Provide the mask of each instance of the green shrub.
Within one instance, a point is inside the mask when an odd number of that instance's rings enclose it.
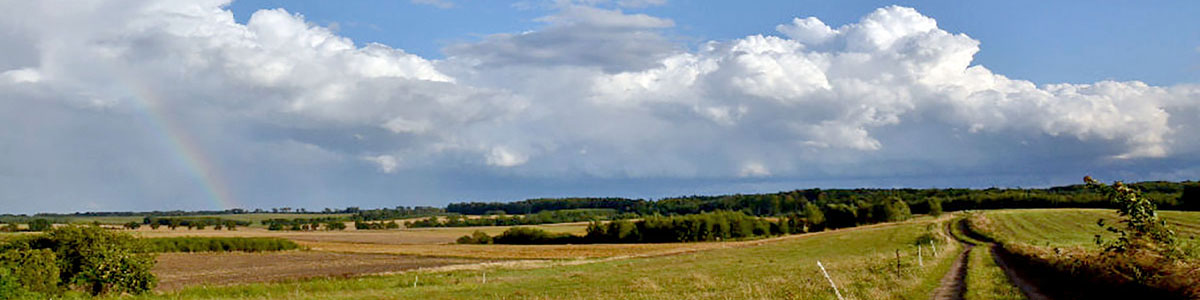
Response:
[[[499,244],[566,244],[579,242],[580,238],[571,234],[563,233],[550,233],[538,228],[524,227],[514,227],[507,230],[493,239],[493,242]]]
[[[29,222],[29,230],[34,231],[45,231],[50,229],[53,227],[51,222],[46,219],[42,219],[38,218],[40,219],[35,219]]]
[[[56,258],[54,253],[48,249],[13,249],[6,251],[0,252],[0,265],[5,265],[10,275],[24,290],[39,293],[54,293],[58,291],[60,276]]]
[[[470,235],[465,235],[457,239],[456,242],[459,244],[492,244],[494,240],[490,236],[483,232],[477,230]]]
[[[942,200],[939,198],[934,197],[927,199],[929,210],[928,214],[931,216],[938,217],[943,213],[943,209],[941,204]]]
[[[19,238],[1,247],[3,252],[19,252],[43,249],[47,252],[53,252],[53,259],[56,263],[59,277],[58,286],[68,289],[75,288],[83,289],[94,295],[112,292],[137,294],[151,290],[155,285],[157,280],[150,271],[155,262],[154,257],[147,253],[145,246],[141,241],[126,233],[112,231],[94,226],[68,226],[53,228],[41,235]],[[28,252],[18,255],[23,259],[46,265],[48,254],[33,254],[37,252]],[[46,274],[32,271],[28,273],[18,270],[18,274],[28,274],[36,278],[40,278]]]

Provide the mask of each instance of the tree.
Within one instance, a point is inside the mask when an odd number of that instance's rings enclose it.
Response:
[[[29,230],[34,231],[44,231],[48,230],[52,228],[52,224],[49,220],[40,218],[36,219],[30,221],[28,225],[29,225]]]
[[[1182,194],[1179,201],[1186,210],[1200,211],[1200,182],[1192,182],[1190,183],[1185,183]]]
[[[881,222],[893,222],[906,220],[911,217],[911,212],[907,204],[899,198],[893,196],[876,205],[877,215],[874,217]]]
[[[943,213],[943,209],[941,203],[941,198],[935,197],[931,197],[926,199],[929,209],[929,215],[934,217],[938,217]]]
[[[816,204],[809,202],[804,205],[804,214],[807,221],[810,226],[810,231],[819,231],[824,228],[825,224],[825,217],[823,212]]]
[[[837,228],[852,227],[857,225],[857,206],[846,204],[827,204],[825,208],[824,213],[826,220],[826,227],[831,228]]]

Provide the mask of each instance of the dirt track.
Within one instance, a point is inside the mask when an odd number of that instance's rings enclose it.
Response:
[[[961,251],[950,269],[941,281],[940,285],[934,292],[932,299],[937,300],[963,300],[966,293],[967,286],[965,281],[968,267],[968,254],[975,245],[967,242],[955,239],[958,242],[964,246],[964,250]],[[954,237],[949,226],[954,226],[955,222],[952,221],[947,223],[945,230],[948,236]]]
[[[1022,272],[1013,268],[1011,264],[1006,260],[1005,252],[997,244],[988,242],[976,245],[970,241],[957,240],[961,243],[972,246],[978,246],[989,247],[993,254],[993,258],[995,262],[1005,273],[1010,281],[1019,288],[1026,298],[1032,300],[1048,300],[1052,299],[1044,294],[1038,286]],[[959,262],[963,263],[959,276],[955,284],[961,285],[961,291],[958,295],[958,298],[938,298],[938,294],[935,293],[934,299],[962,299],[962,295],[966,293],[965,274],[969,266],[966,266],[966,251],[952,269],[950,273],[955,273]],[[949,226],[958,226],[959,230],[965,234],[969,235],[973,235],[971,231],[966,228],[965,221],[961,219],[948,225],[947,230],[949,230]],[[972,236],[972,238],[982,241],[988,240],[985,238]],[[939,291],[946,286],[946,279],[943,279],[943,287],[939,287]],[[957,237],[951,233],[951,237]],[[949,273],[946,277],[950,277]]]

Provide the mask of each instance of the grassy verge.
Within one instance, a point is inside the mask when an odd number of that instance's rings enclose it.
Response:
[[[530,269],[502,267],[485,267],[443,272],[413,272],[387,276],[376,276],[345,279],[324,279],[268,284],[254,284],[225,287],[194,287],[173,293],[142,296],[138,299],[351,299],[374,298],[404,299],[519,298],[547,299],[669,299],[719,298],[754,299],[835,299],[833,291],[815,263],[820,260],[848,299],[906,299],[927,297],[955,258],[951,248],[939,248],[942,253],[935,258],[925,257],[925,267],[917,266],[913,241],[926,232],[931,221],[927,220],[818,233],[778,240],[758,246],[720,249],[660,257],[608,260],[581,264],[564,261],[558,266]],[[901,250],[900,269],[897,273],[895,251]]]
[[[1012,210],[991,212],[967,218],[971,230],[1001,244],[1015,266],[1031,274],[1038,274],[1042,285],[1055,287],[1050,292],[1061,298],[1095,298],[1200,299],[1200,277],[1193,273],[1200,268],[1200,260],[1194,258],[1177,261],[1169,261],[1154,255],[1113,255],[1102,253],[1096,245],[1082,242],[1100,233],[1095,221],[1100,218],[1116,218],[1110,211],[1100,210],[1063,209],[1043,210]],[[1200,212],[1161,212],[1161,216],[1172,224],[1177,224],[1179,234],[1185,237],[1196,233],[1194,225],[1200,222]]]

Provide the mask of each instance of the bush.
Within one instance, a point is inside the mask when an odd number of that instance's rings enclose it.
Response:
[[[60,276],[55,253],[47,249],[14,249],[8,251],[0,252],[0,269],[3,269],[0,280],[0,299],[9,299],[26,292],[54,294],[59,290]],[[17,289],[11,289],[12,284],[16,284]],[[9,298],[3,296],[7,294]]]
[[[929,208],[928,215],[935,217],[939,216],[944,212],[941,204],[941,199],[935,197],[933,198],[928,198],[927,201]]]
[[[50,229],[53,227],[51,222],[46,219],[39,219],[41,218],[30,221],[29,226],[29,230],[34,231],[45,231]]]
[[[477,230],[470,235],[466,235],[459,238],[455,241],[459,244],[493,244],[493,239],[487,234]]]
[[[94,226],[67,226],[50,229],[46,234],[20,238],[12,241],[3,247],[3,252],[22,251],[29,251],[41,249],[52,252],[57,266],[60,287],[71,288],[82,288],[95,295],[111,292],[137,294],[151,290],[156,284],[156,278],[150,271],[155,262],[154,257],[147,252],[144,243],[127,233],[110,231]],[[50,259],[44,254],[29,254],[21,257],[42,262]]]
[[[579,237],[570,234],[562,233],[550,233],[538,228],[522,227],[514,227],[507,230],[493,239],[493,243],[502,244],[563,244],[576,243],[580,241]]]
[[[906,220],[911,217],[911,212],[908,206],[904,201],[897,197],[891,197],[883,203],[875,205],[877,212],[873,221],[882,222],[893,222]]]
[[[333,221],[335,222],[330,222],[325,225],[326,230],[344,230],[348,227],[343,222],[337,221]]]

